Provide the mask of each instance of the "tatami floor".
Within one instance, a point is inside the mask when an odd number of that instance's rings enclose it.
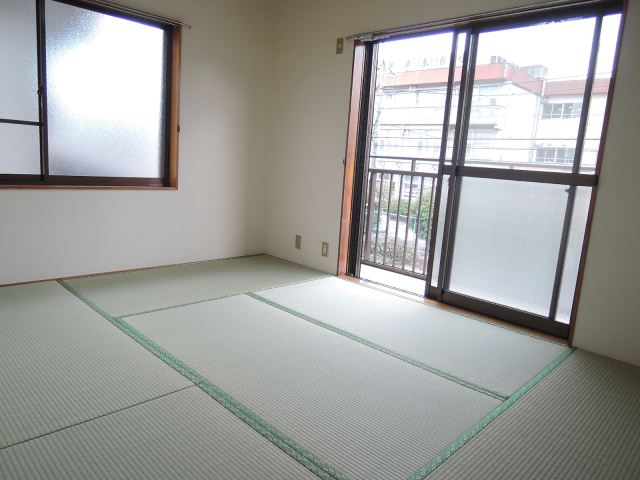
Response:
[[[383,480],[454,479],[640,479],[640,369],[625,364],[334,277],[272,257],[263,255],[139,271],[0,288],[0,479],[379,479]]]

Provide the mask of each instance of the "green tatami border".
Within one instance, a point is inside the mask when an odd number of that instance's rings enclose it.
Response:
[[[484,387],[442,370],[407,356],[347,331],[321,321],[317,319],[266,298],[254,292],[248,292],[245,295],[263,303],[273,307],[342,336],[400,360],[468,388],[501,401],[505,401],[508,397],[500,393]]]
[[[134,316],[136,316],[168,310],[177,308],[220,300],[237,296],[245,295],[251,291],[240,291],[242,292],[228,294],[224,295],[197,300],[180,304],[176,304],[168,306],[131,313],[115,316],[112,318],[122,319]],[[273,289],[286,287],[299,284],[315,281],[330,277],[331,276],[327,274],[308,279],[267,287],[258,291],[265,291]]]
[[[212,398],[242,421],[293,459],[323,480],[348,480],[346,476],[340,473],[333,467],[288,436],[254,412],[249,409],[202,375],[123,320],[111,316],[84,296],[63,280],[57,280],[60,285],[84,303],[165,363],[192,382]]]
[[[58,280],[59,284],[85,304],[166,364],[185,377],[231,413],[294,460],[318,477],[324,480],[349,480],[345,476],[324,460],[309,450],[241,403],[214,383],[127,322],[124,318],[139,315],[189,306],[243,295],[356,342],[487,396],[500,400],[500,404],[412,475],[409,480],[424,480],[520,399],[539,382],[548,375],[576,350],[568,347],[556,358],[534,377],[510,396],[494,391],[385,347],[374,342],[305,314],[262,296],[259,292],[310,282],[319,281],[330,276],[321,276],[269,287],[256,291],[248,291],[230,294],[116,317],[111,315],[90,300],[64,280]]]
[[[449,446],[427,464],[416,472],[409,480],[424,480],[437,468],[445,462],[508,409],[533,388],[538,383],[568,358],[576,349],[572,347],[569,347],[543,370],[511,396],[497,407],[490,413],[457,439]]]

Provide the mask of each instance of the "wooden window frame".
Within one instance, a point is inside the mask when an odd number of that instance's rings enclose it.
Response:
[[[95,2],[86,2],[82,0],[55,0],[55,1],[88,10],[113,16],[163,29],[165,37],[165,47],[164,58],[165,66],[163,126],[162,143],[162,176],[155,178],[125,177],[71,176],[48,175],[48,137],[46,75],[46,60],[44,0],[36,0],[37,48],[37,62],[39,93],[39,122],[31,122],[0,118],[0,124],[18,124],[38,126],[40,135],[40,174],[5,174],[0,172],[0,189],[124,189],[147,190],[178,190],[179,120],[182,24],[166,22],[151,15],[147,17],[142,12],[138,13]]]

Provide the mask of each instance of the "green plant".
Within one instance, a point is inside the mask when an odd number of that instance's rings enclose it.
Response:
[[[423,192],[421,202],[414,198],[409,203],[409,199],[402,198],[399,203],[397,198],[391,200],[389,211],[394,218],[397,213],[401,217],[409,218],[409,228],[416,232],[416,223],[418,227],[417,233],[421,239],[427,237],[427,230],[431,213],[431,190],[427,190]],[[386,206],[383,202],[383,211],[386,211]],[[419,223],[418,220],[418,213],[419,215]]]

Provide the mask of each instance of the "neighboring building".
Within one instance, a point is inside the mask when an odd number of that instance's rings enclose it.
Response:
[[[585,81],[570,79],[549,80],[547,68],[541,65],[519,67],[500,57],[492,57],[490,63],[477,65],[476,70],[466,156],[466,163],[476,165],[500,163],[505,169],[528,163],[527,168],[566,169],[573,163]],[[376,157],[416,157],[432,160],[420,163],[424,172],[434,170],[439,156],[446,95],[448,68],[416,68],[394,73],[383,64],[378,74],[377,85],[378,90],[374,112],[371,156]],[[609,78],[597,78],[594,85],[583,159],[583,170],[594,169],[609,82]],[[410,170],[411,160],[396,160],[381,158],[377,164]],[[454,94],[448,139],[454,135],[457,98]],[[447,158],[451,158],[451,146],[453,142],[449,140]],[[459,79],[460,73],[459,67],[456,72]]]
[[[533,158],[534,162],[550,164],[572,164],[575,151],[576,139],[582,108],[583,93],[585,86],[585,80],[556,80],[546,82],[544,92],[542,110],[539,114],[540,120],[534,136],[535,154]],[[587,171],[595,168],[605,109],[610,78],[597,78],[593,86],[582,160],[582,170]]]

